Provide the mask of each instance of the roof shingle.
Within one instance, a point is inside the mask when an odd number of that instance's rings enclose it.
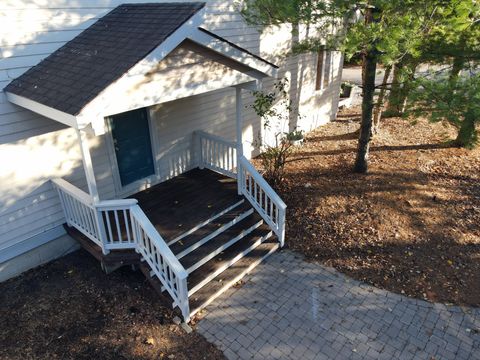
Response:
[[[4,90],[30,99],[72,115],[76,115],[105,88],[119,78],[138,62],[144,58],[205,5],[202,1],[188,3],[155,3],[125,4],[118,6],[80,34],[8,85]]]

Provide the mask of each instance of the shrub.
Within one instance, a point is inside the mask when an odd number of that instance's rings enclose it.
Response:
[[[292,144],[284,138],[283,138],[277,146],[266,146],[263,152],[259,155],[264,171],[263,175],[269,184],[274,188],[279,188],[284,180],[285,166],[292,152]]]
[[[273,188],[279,188],[284,179],[285,165],[287,163],[292,152],[292,145],[290,141],[299,138],[303,138],[303,132],[295,130],[289,133],[280,132],[275,135],[275,144],[269,144],[262,139],[261,133],[255,143],[260,149],[260,153],[259,157],[264,171],[263,175]],[[288,97],[287,89],[288,83],[288,79],[284,79],[274,84],[273,91],[269,92],[257,91],[253,92],[255,100],[251,106],[257,115],[261,117],[264,121],[264,129],[281,128],[281,124],[289,121],[291,116],[296,110],[292,107]]]

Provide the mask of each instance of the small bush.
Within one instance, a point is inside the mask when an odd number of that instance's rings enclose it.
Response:
[[[280,141],[279,146],[267,146],[263,152],[259,155],[264,171],[263,176],[271,186],[275,188],[279,188],[284,179],[285,166],[291,154],[292,150],[292,144],[285,138]]]
[[[259,157],[264,171],[263,175],[272,187],[279,188],[284,179],[284,168],[292,152],[292,147],[291,140],[303,139],[303,133],[300,129],[287,133],[278,133],[275,137],[275,144],[269,144],[264,141],[260,133],[256,142],[261,152]],[[287,87],[288,83],[288,79],[284,79],[275,83],[272,91],[268,92],[258,91],[253,92],[254,100],[252,107],[256,114],[264,120],[264,129],[271,129],[273,121],[275,128],[282,128],[278,125],[284,124],[289,122],[291,116],[295,112],[288,97]]]

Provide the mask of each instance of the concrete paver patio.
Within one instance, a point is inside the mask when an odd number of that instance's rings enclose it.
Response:
[[[300,255],[286,250],[272,255],[247,277],[243,286],[231,289],[208,307],[206,315],[198,324],[198,331],[222,350],[229,359],[442,359],[480,359],[480,309],[465,308],[431,303],[406,297],[370,286],[351,279],[333,269],[304,261]]]

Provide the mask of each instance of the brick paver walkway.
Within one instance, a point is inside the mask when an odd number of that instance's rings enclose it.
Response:
[[[208,307],[206,317],[198,323],[198,331],[222,350],[229,359],[444,359],[480,359],[480,309],[463,308],[430,303],[405,297],[354,281],[334,270],[320,265],[303,261],[301,257],[289,251],[282,251],[274,254],[258,267],[253,274],[247,277],[243,286],[231,289]]]

